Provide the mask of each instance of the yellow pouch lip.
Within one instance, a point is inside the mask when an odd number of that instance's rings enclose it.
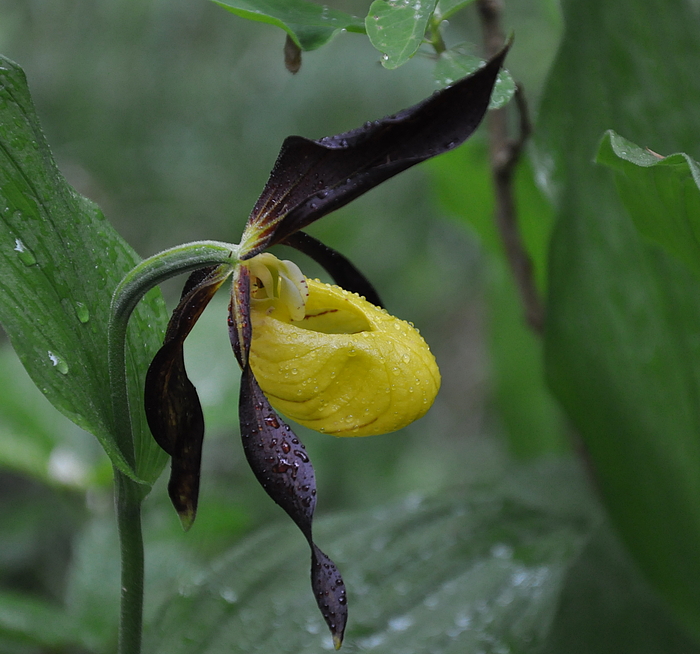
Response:
[[[315,430],[336,435],[374,435],[397,430],[423,415],[432,404],[440,384],[440,376],[434,358],[425,342],[414,327],[344,289],[308,279],[309,291],[304,319],[296,322],[274,299],[252,300],[252,326],[251,365],[258,381],[275,409],[292,419]]]

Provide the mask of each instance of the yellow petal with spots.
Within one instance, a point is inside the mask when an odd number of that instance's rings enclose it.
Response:
[[[395,431],[422,417],[432,404],[440,385],[440,376],[435,360],[426,343],[414,327],[378,308],[357,295],[331,285],[309,279],[304,319],[294,321],[276,297],[251,302],[252,337],[250,364],[259,384],[276,410],[295,421],[315,430],[339,436],[368,436]]]

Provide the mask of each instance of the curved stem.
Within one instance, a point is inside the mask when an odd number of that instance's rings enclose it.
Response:
[[[137,304],[149,290],[173,276],[200,268],[221,264],[233,266],[237,263],[238,246],[225,243],[208,241],[186,244],[163,252],[143,261],[130,271],[116,288],[112,300],[108,333],[108,359],[112,405],[112,427],[114,436],[127,466],[115,467],[116,506],[121,556],[121,606],[118,654],[140,654],[141,648],[143,603],[144,557],[141,524],[141,503],[148,487],[138,478],[129,405],[125,358],[128,321]]]
[[[440,26],[443,19],[439,17],[433,16],[430,21],[428,31],[430,35],[429,42],[435,51],[436,54],[439,55],[447,50],[447,49],[440,30]]]
[[[116,288],[112,299],[108,337],[108,359],[113,415],[113,429],[118,446],[131,469],[122,469],[122,473],[139,482],[135,468],[134,450],[128,401],[125,360],[127,325],[132,312],[147,292],[164,281],[179,274],[209,266],[225,264],[233,266],[238,262],[238,246],[214,241],[203,241],[183,245],[164,251],[141,262],[128,273]]]

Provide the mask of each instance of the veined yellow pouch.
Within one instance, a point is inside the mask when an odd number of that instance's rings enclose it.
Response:
[[[277,296],[251,300],[252,339],[249,364],[260,386],[275,409],[292,420],[317,431],[340,436],[370,436],[398,430],[424,415],[432,404],[440,386],[440,375],[434,357],[418,331],[410,324],[391,315],[357,295],[335,286],[307,279],[308,289],[303,318],[297,311],[295,321],[286,305]]]

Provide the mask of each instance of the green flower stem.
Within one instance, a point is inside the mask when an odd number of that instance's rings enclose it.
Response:
[[[167,279],[196,269],[223,264],[234,266],[238,261],[238,246],[214,241],[202,241],[179,246],[162,252],[143,261],[131,270],[116,288],[112,299],[110,321],[108,330],[109,370],[112,398],[114,430],[117,443],[130,468],[121,471],[136,481],[140,481],[135,470],[134,446],[128,402],[125,359],[127,327],[132,312],[147,292]]]
[[[115,485],[117,517],[121,559],[121,601],[118,654],[138,654],[141,650],[144,586],[144,553],[141,523],[141,504],[143,496],[143,487],[115,468]]]
[[[437,18],[434,14],[429,21],[428,33],[429,35],[428,41],[438,55],[446,51],[447,48],[440,31],[440,26],[443,18]]]
[[[117,444],[127,465],[115,467],[116,507],[121,553],[121,607],[118,654],[139,654],[141,647],[143,603],[144,557],[141,523],[141,503],[149,488],[138,476],[129,406],[125,359],[128,321],[137,304],[149,290],[171,277],[200,268],[219,265],[235,265],[238,261],[238,246],[219,242],[205,241],[178,246],[146,259],[129,272],[115,290],[112,300],[108,337],[108,358],[113,414],[112,427]]]

